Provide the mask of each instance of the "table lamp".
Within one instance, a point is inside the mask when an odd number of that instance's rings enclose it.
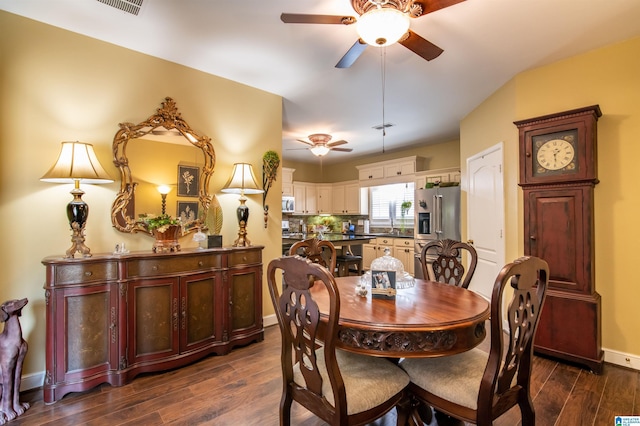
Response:
[[[88,206],[81,198],[84,193],[80,188],[80,182],[94,184],[103,184],[113,182],[98,160],[93,149],[93,145],[80,142],[62,142],[61,150],[57,160],[52,167],[40,180],[45,182],[58,183],[74,183],[74,189],[70,192],[74,198],[67,206],[67,215],[72,231],[72,245],[66,252],[65,258],[73,258],[77,251],[84,257],[91,257],[90,249],[85,244],[84,230],[89,210]]]
[[[161,195],[162,202],[161,205],[161,214],[164,215],[166,214],[166,199],[168,194],[171,190],[171,187],[167,185],[161,185],[157,187],[157,189]]]
[[[256,194],[265,192],[259,187],[251,164],[245,163],[235,163],[233,169],[232,175],[221,191],[225,193],[233,193],[240,194],[240,205],[237,209],[237,214],[239,225],[238,237],[234,242],[232,246],[237,247],[251,246],[250,241],[246,235],[246,226],[249,215],[249,210],[245,203],[247,199],[244,194]]]

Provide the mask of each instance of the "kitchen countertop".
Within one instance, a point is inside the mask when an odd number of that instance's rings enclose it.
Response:
[[[321,239],[333,242],[363,242],[380,237],[393,238],[400,238],[413,239],[412,235],[377,234],[352,234],[324,233]],[[286,241],[300,241],[306,239],[317,237],[318,234],[306,234],[303,238],[303,234],[299,233],[282,234],[283,243]]]

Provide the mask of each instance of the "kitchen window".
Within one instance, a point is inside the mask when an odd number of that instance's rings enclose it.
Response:
[[[369,218],[372,227],[386,227],[396,229],[403,228],[413,228],[414,218],[414,182],[401,183],[382,185],[370,187],[370,213]],[[411,202],[411,207],[405,211],[403,217],[402,203]]]

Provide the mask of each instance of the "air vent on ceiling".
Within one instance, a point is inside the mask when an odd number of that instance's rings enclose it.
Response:
[[[378,130],[382,130],[387,128],[392,127],[395,125],[391,123],[385,123],[383,124],[377,125],[372,127],[373,129]]]
[[[142,8],[142,4],[144,0],[96,0],[109,6],[116,8],[123,11],[137,16]]]

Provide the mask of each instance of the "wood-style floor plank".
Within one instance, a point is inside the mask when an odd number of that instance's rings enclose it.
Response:
[[[23,393],[22,400],[31,403],[31,407],[25,414],[10,422],[11,426],[89,425],[94,426],[198,425],[233,426],[239,425],[274,426],[279,425],[279,405],[282,387],[280,364],[280,339],[278,327],[268,327],[265,332],[264,341],[236,349],[224,356],[211,356],[185,367],[161,373],[142,374],[126,386],[114,387],[105,384],[86,392],[69,394],[55,404],[44,406],[41,389]],[[531,388],[538,426],[551,425],[563,426],[612,425],[614,415],[638,415],[640,411],[640,372],[606,364],[602,375],[598,376],[576,366],[561,363],[553,359],[535,356],[533,365]],[[292,409],[292,426],[323,426],[327,424],[294,402]],[[513,426],[522,424],[519,409],[514,408],[495,421],[494,426]],[[396,414],[394,410],[371,425],[377,426],[395,426]],[[430,426],[461,424],[439,416],[434,418]],[[487,342],[483,342],[482,347],[488,347]]]

